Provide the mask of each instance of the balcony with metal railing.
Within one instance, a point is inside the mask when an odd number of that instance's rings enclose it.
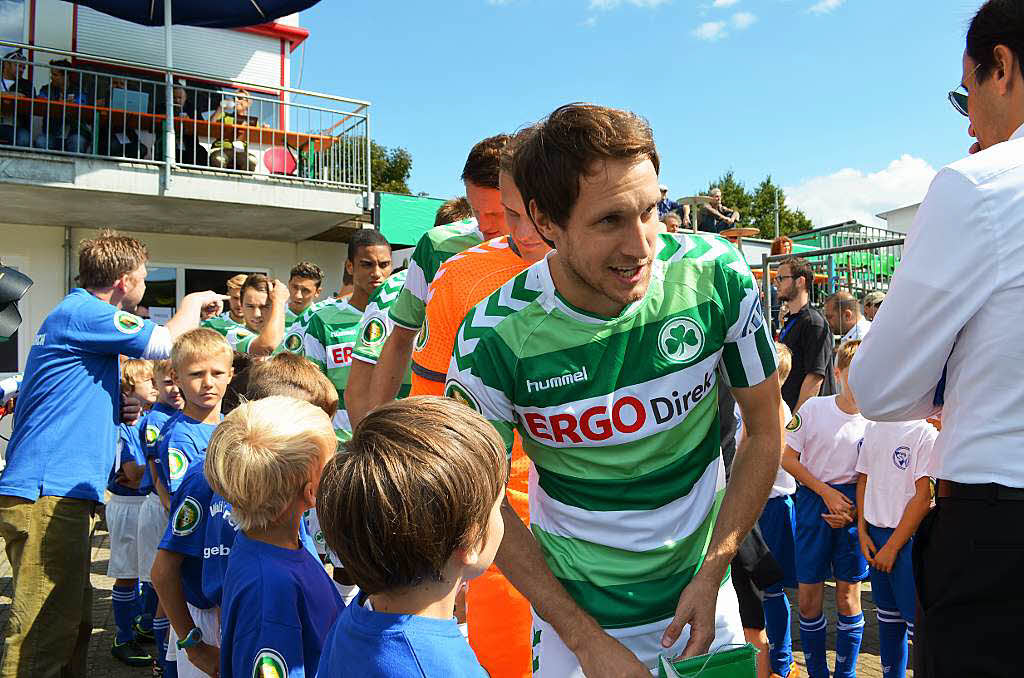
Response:
[[[0,203],[5,205],[3,221],[10,223],[118,227],[161,232],[238,236],[295,241],[310,238],[363,213],[371,201],[368,102],[290,88],[226,81],[201,73],[175,71],[93,55],[0,41],[0,51],[22,48],[30,54],[46,53],[50,60],[3,59],[4,91],[0,92]],[[168,73],[174,84],[169,98],[166,87]]]

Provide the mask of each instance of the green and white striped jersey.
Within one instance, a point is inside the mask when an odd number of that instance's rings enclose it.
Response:
[[[409,263],[405,284],[398,298],[389,311],[390,318],[397,324],[408,329],[419,329],[423,326],[428,288],[441,264],[454,255],[483,242],[483,237],[476,220],[473,218],[433,228],[424,233],[417,244]]]
[[[327,299],[314,302],[300,314],[296,314],[286,307],[285,328],[284,337],[278,351],[287,351],[293,353],[301,354],[306,328],[313,315],[327,304],[331,303],[334,299]]]
[[[344,391],[346,386],[354,348],[362,316],[362,312],[351,306],[348,301],[336,300],[330,300],[312,315],[306,327],[303,343],[303,354],[321,369],[336,388],[339,399],[339,408],[334,420],[334,427],[341,440],[347,440],[351,434],[349,421],[344,405]]]
[[[259,333],[251,330],[245,325],[236,325],[227,331],[225,338],[234,351],[241,353],[248,354],[251,343],[257,337]]]
[[[534,467],[529,488],[531,527],[551,569],[573,598],[606,629],[635,627],[671,618],[681,592],[703,561],[724,492],[717,399],[720,378],[734,387],[752,387],[769,377],[777,369],[774,348],[763,321],[757,288],[747,265],[732,245],[718,236],[661,235],[647,293],[614,318],[596,317],[570,305],[554,288],[547,258],[516,276],[469,313],[460,329],[446,383],[446,394],[468,403],[489,418],[511,447],[513,428],[518,430]]]
[[[210,318],[200,323],[200,327],[212,329],[226,337],[230,330],[244,326],[232,320],[228,311],[221,314]]]
[[[363,315],[353,353],[354,358],[375,366],[379,359],[382,348],[394,327],[394,323],[389,316],[389,310],[397,299],[406,280],[407,271],[405,270],[393,274],[377,287],[371,296]],[[406,373],[398,393],[399,399],[408,396],[411,386],[411,368]]]

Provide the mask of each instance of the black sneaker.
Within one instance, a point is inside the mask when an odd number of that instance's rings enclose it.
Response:
[[[140,615],[135,617],[132,623],[132,629],[136,643],[145,644],[151,644],[155,643],[155,638],[152,630],[147,631],[141,626],[142,617]]]
[[[153,661],[153,657],[146,651],[140,647],[138,643],[133,640],[122,643],[118,643],[115,636],[111,649],[111,653],[114,658],[129,666],[136,667],[147,667],[152,665]]]

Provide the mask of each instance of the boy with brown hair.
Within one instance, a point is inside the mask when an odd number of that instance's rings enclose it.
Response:
[[[323,648],[318,676],[486,676],[453,617],[456,596],[462,584],[484,572],[493,560],[504,532],[500,510],[508,474],[504,444],[494,428],[476,412],[452,400],[426,396],[388,403],[371,412],[356,428],[344,454],[333,458],[324,470],[316,503],[328,545],[338,553],[361,593],[343,612]]]
[[[314,505],[323,467],[335,454],[337,444],[330,418],[314,405],[283,395],[244,403],[226,417],[213,436],[204,471],[212,489],[232,504],[232,517],[240,529],[233,544],[223,588],[220,676],[309,676],[315,671],[328,630],[344,604],[318,558],[303,547],[300,535],[303,513]]]

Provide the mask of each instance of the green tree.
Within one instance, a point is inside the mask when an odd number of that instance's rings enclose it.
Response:
[[[775,197],[778,196],[779,218],[779,235],[785,235],[813,228],[811,221],[801,210],[789,208],[786,204],[785,195],[781,188],[775,185],[769,174],[758,186],[751,197],[749,212],[752,226],[759,229],[761,238],[770,239],[775,238]]]
[[[412,193],[407,183],[411,173],[412,157],[408,150],[402,147],[388,148],[371,140],[371,168],[372,190],[406,194]]]

